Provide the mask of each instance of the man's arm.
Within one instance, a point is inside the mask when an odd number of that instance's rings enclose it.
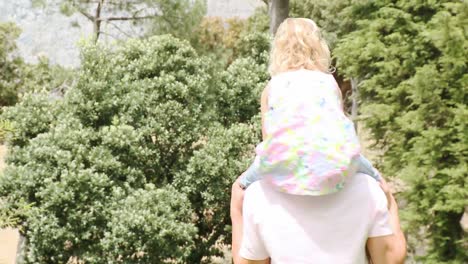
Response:
[[[240,246],[242,241],[243,229],[242,208],[244,192],[239,184],[240,177],[232,184],[231,201],[230,210],[232,225],[232,256],[235,264],[241,263],[242,259],[239,255]],[[269,82],[262,93],[260,102],[261,106],[262,138],[265,139],[266,135],[266,131],[264,125],[264,116],[268,109],[268,104]]]
[[[244,260],[240,257],[239,252],[242,240],[243,230],[242,207],[243,206],[244,190],[240,187],[239,182],[239,177],[232,186],[230,212],[232,224],[232,255],[234,264],[240,264]]]
[[[268,258],[264,260],[250,260],[242,258],[239,254],[243,235],[243,218],[242,214],[243,208],[244,190],[240,188],[238,182],[239,178],[232,186],[231,201],[231,210],[232,232],[232,255],[234,264],[270,264],[270,259]]]
[[[397,264],[404,263],[406,256],[406,240],[400,226],[398,211],[398,206],[387,184],[383,178],[382,178],[381,186],[387,196],[391,227],[394,233],[391,235],[376,237],[372,237],[367,240],[367,247],[373,264]]]

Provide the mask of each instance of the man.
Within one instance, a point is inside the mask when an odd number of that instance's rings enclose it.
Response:
[[[367,247],[372,264],[403,263],[406,256],[406,241],[400,227],[397,204],[384,179],[380,184],[370,177],[363,174],[358,174],[351,177],[343,190],[334,194],[318,197],[293,195],[279,192],[272,188],[266,180],[261,180],[253,184],[244,192],[236,182],[232,187],[231,214],[233,229],[233,255],[235,264],[256,264],[271,263],[287,264],[330,263],[366,263],[367,259],[365,251]]]

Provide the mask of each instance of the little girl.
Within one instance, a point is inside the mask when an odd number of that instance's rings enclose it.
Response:
[[[280,25],[274,39],[269,68],[272,77],[267,87],[263,92],[261,101],[263,141],[256,147],[256,156],[254,162],[241,177],[239,183],[244,190],[254,181],[265,178],[281,191],[299,195],[324,195],[336,192],[344,187],[347,176],[359,172],[365,173],[379,180],[380,176],[368,160],[361,156],[359,142],[352,121],[346,117],[343,111],[341,93],[335,79],[329,72],[331,59],[329,49],[314,21],[302,18],[288,18]]]

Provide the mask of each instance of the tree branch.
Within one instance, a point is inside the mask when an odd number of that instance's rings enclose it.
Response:
[[[90,20],[94,22],[95,18],[91,15],[84,11],[84,10],[77,8],[78,12],[80,13]]]
[[[127,37],[132,38],[132,36],[123,30],[115,24],[111,22],[108,22],[108,24],[112,26],[118,30],[119,32],[123,34]]]
[[[111,37],[117,40],[121,39],[117,36],[103,31],[100,31],[99,34],[106,35]]]
[[[159,15],[150,15],[146,16],[136,17],[129,16],[131,17],[116,17],[100,18],[97,20],[102,21],[106,21],[104,22],[113,21],[119,21],[136,20],[149,19],[159,17]]]

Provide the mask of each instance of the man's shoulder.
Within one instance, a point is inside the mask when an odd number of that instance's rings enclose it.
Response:
[[[370,176],[362,173],[358,173],[351,178],[345,187],[345,190],[347,187],[347,191],[354,195],[358,194],[362,195],[366,199],[376,202],[376,203],[384,201],[386,202],[386,198],[384,193],[379,184],[380,183]]]
[[[253,196],[257,196],[262,195],[263,191],[262,185],[261,184],[261,180],[259,180],[254,182],[250,185],[248,187],[245,191],[245,196],[248,197]]]
[[[252,183],[245,191],[244,200],[244,205],[247,203],[251,207],[257,208],[261,208],[266,206],[270,204],[272,200],[276,200],[283,194],[278,191],[265,180],[263,179]]]

